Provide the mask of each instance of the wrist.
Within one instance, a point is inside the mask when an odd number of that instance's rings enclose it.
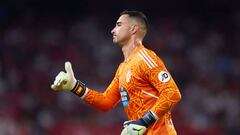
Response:
[[[80,97],[82,97],[85,93],[87,88],[86,88],[85,84],[78,80],[77,80],[72,90],[70,91],[73,93],[79,96]]]
[[[124,124],[125,125],[134,124],[144,126],[147,128],[157,121],[158,117],[156,117],[156,116],[153,112],[149,111],[147,113],[143,115],[143,117],[138,120],[132,121],[130,121]]]
[[[155,117],[155,114],[150,111],[147,112],[147,113],[143,115],[144,116],[140,119],[144,124],[144,126],[149,127],[150,126],[157,121],[158,118]]]

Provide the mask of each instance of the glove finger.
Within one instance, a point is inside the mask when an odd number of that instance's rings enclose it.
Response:
[[[62,83],[63,79],[61,77],[58,81],[56,86],[58,86],[59,87]]]
[[[54,83],[54,85],[59,85],[59,81],[60,83],[61,81],[64,77],[65,74],[62,70],[56,77]]]
[[[59,72],[59,73],[56,77],[55,79],[57,80],[61,78],[62,78],[65,73],[63,71]]]
[[[59,88],[62,87],[62,84],[66,84],[67,80],[66,79],[66,73],[62,71],[60,72],[59,72],[57,76],[56,76],[54,81],[52,85],[51,86],[52,89],[56,91],[61,89]]]
[[[74,76],[74,74],[72,69],[71,62],[67,61],[66,63],[65,61],[65,69],[68,75],[72,76],[73,78]]]
[[[64,84],[64,80],[61,78],[59,79],[54,81],[54,84],[51,85],[51,88],[56,91],[59,90],[60,90],[60,87],[61,89],[63,82]]]
[[[56,83],[58,83],[60,78],[57,78],[55,79],[53,84],[56,85],[58,84]]]
[[[57,91],[58,89],[58,87],[56,85],[52,84],[51,87],[53,90]]]

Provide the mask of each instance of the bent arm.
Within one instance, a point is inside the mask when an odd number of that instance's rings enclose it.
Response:
[[[166,113],[170,111],[181,99],[181,95],[179,90],[173,79],[165,67],[157,67],[159,68],[152,69],[148,74],[148,79],[154,87],[155,87],[159,94],[157,102],[154,105],[150,110],[152,112],[158,116],[158,118],[160,118]]]
[[[160,118],[166,113],[170,111],[181,99],[181,95],[174,81],[171,78],[171,82],[165,87],[161,89],[158,86],[156,87],[160,92],[161,90],[159,98],[155,104],[150,110]]]
[[[105,112],[110,110],[111,109],[119,102],[120,98],[120,96],[118,84],[118,79],[115,77],[112,81],[108,88],[106,89],[104,93],[98,92],[94,90],[90,89],[88,89],[88,91],[85,96],[83,100],[90,105],[100,110]]]
[[[143,69],[145,79],[147,80],[155,87],[159,94],[157,102],[156,102],[150,110],[152,112],[158,116],[158,118],[162,117],[165,113],[169,112],[181,99],[181,95],[179,90],[176,84],[170,74],[167,70],[162,60],[153,53],[149,52],[149,58],[151,59],[152,65],[156,65],[152,68],[147,65],[148,64],[142,65],[141,66],[142,71]]]

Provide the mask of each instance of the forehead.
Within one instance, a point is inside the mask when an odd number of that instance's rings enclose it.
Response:
[[[121,15],[117,21],[117,22],[121,22],[124,23],[129,22],[129,16],[124,14],[125,15]]]

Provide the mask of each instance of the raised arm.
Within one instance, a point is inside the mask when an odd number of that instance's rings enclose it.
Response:
[[[87,103],[95,107],[100,110],[105,111],[107,111],[111,109],[119,102],[120,98],[119,88],[118,83],[118,71],[116,74],[114,78],[108,88],[103,93],[99,92],[93,90],[88,88],[85,84],[75,78],[73,70],[70,62],[66,62],[65,65],[65,72],[63,71],[59,72],[59,73],[56,77],[54,82],[51,86],[52,89],[56,91],[61,91],[59,90],[67,91],[71,92],[77,95]]]

